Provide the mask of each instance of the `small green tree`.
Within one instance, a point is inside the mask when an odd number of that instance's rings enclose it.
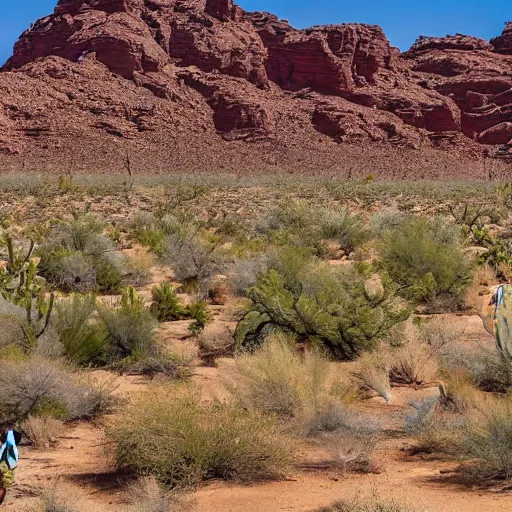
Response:
[[[471,266],[466,260],[461,250],[460,235],[459,228],[448,225],[438,220],[431,221],[417,218],[411,218],[387,233],[384,239],[382,255],[382,264],[391,277],[400,287],[400,293],[407,298],[419,303],[431,303],[437,300],[445,300],[456,306],[460,305],[465,291],[471,280]]]
[[[410,313],[409,309],[395,296],[392,283],[387,277],[368,276],[354,268],[339,268],[310,261],[303,266],[295,265],[296,273],[285,277],[273,268],[259,278],[257,284],[247,292],[252,304],[247,313],[237,326],[235,337],[238,347],[250,348],[262,343],[267,335],[275,330],[291,333],[300,341],[307,341],[324,346],[336,358],[345,360],[354,358],[364,350],[373,348],[378,341],[386,336],[392,326],[406,319]]]

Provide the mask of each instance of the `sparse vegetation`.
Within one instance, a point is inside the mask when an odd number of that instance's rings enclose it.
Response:
[[[47,449],[58,442],[58,438],[63,429],[63,425],[61,421],[51,417],[52,416],[41,416],[39,417],[29,416],[23,423],[21,427],[26,437],[36,449]]]
[[[512,476],[512,407],[508,398],[493,401],[489,400],[479,408],[478,412],[470,422],[465,432],[464,445],[467,455],[471,460],[475,460],[482,472],[481,477],[502,478],[509,480]]]
[[[174,492],[215,478],[247,483],[313,470],[318,478],[336,478],[336,472],[394,471],[385,458],[400,444],[412,448],[399,455],[419,466],[431,464],[427,458],[407,459],[420,452],[461,462],[485,480],[512,479],[510,399],[512,368],[508,351],[475,341],[478,333],[465,317],[442,313],[480,308],[490,289],[511,277],[507,206],[493,184],[384,183],[373,179],[341,181],[292,176],[286,179],[199,176],[191,177],[79,177],[35,177],[25,184],[2,180],[0,216],[3,237],[0,258],[0,420],[16,421],[31,446],[22,450],[22,456],[34,449],[64,450],[82,424],[109,410],[115,415],[87,426],[100,436],[108,423],[108,442],[118,470],[141,481],[126,480],[124,508],[138,512],[181,510]],[[413,512],[405,506],[372,498],[341,502],[324,511],[351,512]],[[72,512],[96,505],[96,497],[88,497],[82,506],[58,492],[35,505],[45,512]],[[112,379],[120,382],[113,410]],[[202,390],[187,385],[191,376],[201,382]],[[79,201],[86,206],[79,213],[68,208]],[[135,388],[148,389],[138,397]]]
[[[243,410],[228,404],[215,403],[210,405],[201,404],[198,395],[190,390],[169,389],[150,391],[144,394],[122,414],[116,426],[109,430],[109,438],[115,442],[115,457],[117,467],[140,475],[150,475],[171,487],[183,487],[195,485],[203,480],[214,478],[244,482],[251,482],[283,477],[291,460],[292,455],[290,444],[282,436],[273,420],[258,413]]]
[[[377,498],[371,499],[362,499],[356,498],[355,500],[347,501],[340,501],[335,503],[331,506],[326,508],[321,508],[316,512],[421,512],[420,510],[407,507],[395,501],[384,501]]]

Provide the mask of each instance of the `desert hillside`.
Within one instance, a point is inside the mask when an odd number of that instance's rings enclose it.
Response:
[[[213,172],[262,173],[286,172],[337,175],[343,177],[374,175],[391,178],[501,177],[507,170],[507,155],[512,137],[512,24],[507,24],[502,34],[489,42],[459,34],[442,38],[421,37],[405,54],[392,47],[380,27],[360,24],[327,25],[298,30],[269,13],[248,13],[228,0],[59,0],[54,13],[39,20],[21,35],[10,58],[0,71],[0,164],[2,171],[133,173]]]

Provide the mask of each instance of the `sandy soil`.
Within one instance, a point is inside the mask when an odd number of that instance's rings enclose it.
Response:
[[[285,481],[246,486],[214,481],[207,484],[187,496],[192,512],[263,512],[286,511],[307,512],[329,504],[338,499],[371,494],[386,499],[395,498],[405,503],[424,507],[431,512],[498,512],[512,510],[512,494],[500,493],[482,489],[462,480],[459,473],[450,473],[458,467],[457,462],[409,455],[405,449],[410,445],[407,440],[391,438],[380,445],[375,459],[380,469],[378,474],[345,474],[331,470],[297,470]],[[78,423],[68,426],[57,447],[50,450],[38,451],[28,447],[22,447],[16,485],[9,494],[3,509],[7,512],[21,512],[34,503],[39,487],[66,485],[67,493],[77,493],[77,499],[86,511],[117,512],[128,511],[127,490],[115,475],[109,472],[108,458],[109,446],[105,443],[104,429],[110,418],[106,417],[96,424]],[[410,409],[410,402],[438,392],[436,387],[418,391],[407,388],[394,388],[392,401],[389,405],[377,397],[361,404],[361,412],[374,414],[387,419],[391,429],[394,420]],[[202,388],[204,400],[223,399],[229,396],[224,384],[234,361],[228,359],[219,361],[217,368],[196,367],[192,381]],[[464,345],[471,346],[491,340],[478,316],[441,315],[441,320],[461,327]],[[161,341],[182,349],[183,353],[193,353],[195,343],[187,336],[186,325],[182,322],[163,324],[160,334]],[[125,398],[151,385],[147,378],[136,376],[116,377],[116,395]],[[94,373],[97,379],[113,378],[108,372],[100,371]],[[220,322],[225,320],[219,312],[215,318]],[[308,458],[316,456],[314,450],[308,453]],[[332,363],[340,367],[344,363]]]

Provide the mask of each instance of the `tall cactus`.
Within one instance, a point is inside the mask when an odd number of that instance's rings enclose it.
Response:
[[[512,285],[504,285],[499,288],[495,296],[495,309],[494,313],[496,346],[500,354],[509,361],[512,361]]]
[[[6,260],[5,264],[0,266],[0,295],[9,302],[25,309],[25,321],[20,324],[24,333],[28,348],[33,348],[36,344],[37,340],[47,329],[53,309],[55,297],[53,293],[47,298],[45,291],[46,281],[37,273],[38,267],[38,260],[32,257],[35,243],[31,241],[27,251],[21,246],[15,245],[12,236],[5,232],[0,238],[0,256],[3,251]]]

